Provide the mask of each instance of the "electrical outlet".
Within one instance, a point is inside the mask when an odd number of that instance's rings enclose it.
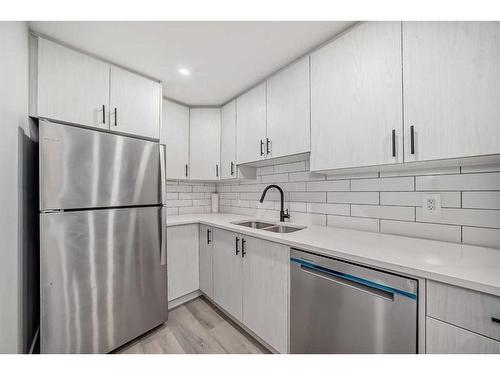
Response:
[[[435,215],[439,215],[441,211],[441,198],[439,194],[427,194],[423,196],[423,198],[422,207],[425,214]]]

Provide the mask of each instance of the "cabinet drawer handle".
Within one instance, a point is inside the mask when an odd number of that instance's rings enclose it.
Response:
[[[396,132],[394,128],[392,131],[392,157],[396,157]]]
[[[263,156],[264,154],[263,148],[264,144],[263,140],[260,140],[260,155]]]
[[[219,167],[217,163],[216,166],[216,177],[219,177]]]
[[[235,239],[235,254],[238,255],[239,253],[239,247],[238,249],[239,241],[240,240],[237,236]]]
[[[242,245],[241,249],[242,253],[242,257],[245,257],[246,253],[245,244],[246,244],[246,240],[242,238],[241,241]]]
[[[266,138],[266,152],[268,156],[271,152],[270,151],[270,142],[269,138]]]
[[[500,318],[491,317],[491,321],[494,323],[500,324]]]
[[[105,113],[105,105],[102,105],[102,121],[104,125],[106,123],[105,120],[106,119],[105,116],[106,118]]]
[[[210,233],[211,235],[211,230],[209,229],[207,229],[207,244],[210,244],[211,242],[211,238]]]
[[[185,164],[185,177],[188,177],[188,164]]]
[[[410,126],[410,152],[411,154],[415,154],[415,147],[414,130],[414,125]]]
[[[115,106],[114,111],[114,125],[116,128],[117,124],[117,109]]]
[[[234,174],[234,163],[235,162],[231,161],[230,166],[230,173],[232,177]]]

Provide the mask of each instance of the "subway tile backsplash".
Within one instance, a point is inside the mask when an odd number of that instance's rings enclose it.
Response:
[[[167,208],[167,215],[172,215],[196,213],[207,213],[211,212],[211,194],[216,192],[216,185],[212,183],[209,184],[173,181],[167,181],[167,200],[166,204]]]
[[[221,182],[217,184],[192,185],[191,190],[185,191],[187,184],[174,185],[179,197],[171,197],[177,202],[181,200],[181,193],[197,192],[195,189],[208,189],[206,199],[209,204],[209,193],[216,190],[220,195],[220,212],[243,214],[279,221],[279,194],[270,191],[262,205],[258,202],[261,192],[268,183],[277,183],[285,190],[285,205],[290,211],[291,220],[297,223],[323,225],[455,242],[500,248],[500,165],[490,165],[470,167],[448,167],[390,172],[374,172],[335,176],[327,176],[309,172],[309,162],[303,161],[257,168],[257,180],[237,182]],[[423,212],[422,199],[424,194],[440,194],[442,208],[440,215],[428,215]],[[209,212],[211,206],[176,206],[173,202],[170,207],[177,207],[179,214],[194,207],[203,207]]]

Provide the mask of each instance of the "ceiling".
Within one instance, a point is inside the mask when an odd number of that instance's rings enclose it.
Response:
[[[71,22],[41,21],[30,23],[30,28],[34,31],[51,37],[115,63],[162,81],[164,96],[171,98],[189,105],[220,105],[323,42],[349,27],[353,22],[330,21],[326,22],[181,22]],[[188,76],[183,76],[177,71],[181,68],[188,68],[192,73]]]

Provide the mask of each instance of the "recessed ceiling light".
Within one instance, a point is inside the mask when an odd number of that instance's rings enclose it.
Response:
[[[188,69],[184,68],[181,68],[178,70],[179,74],[186,76],[189,76],[190,75],[190,71]]]

